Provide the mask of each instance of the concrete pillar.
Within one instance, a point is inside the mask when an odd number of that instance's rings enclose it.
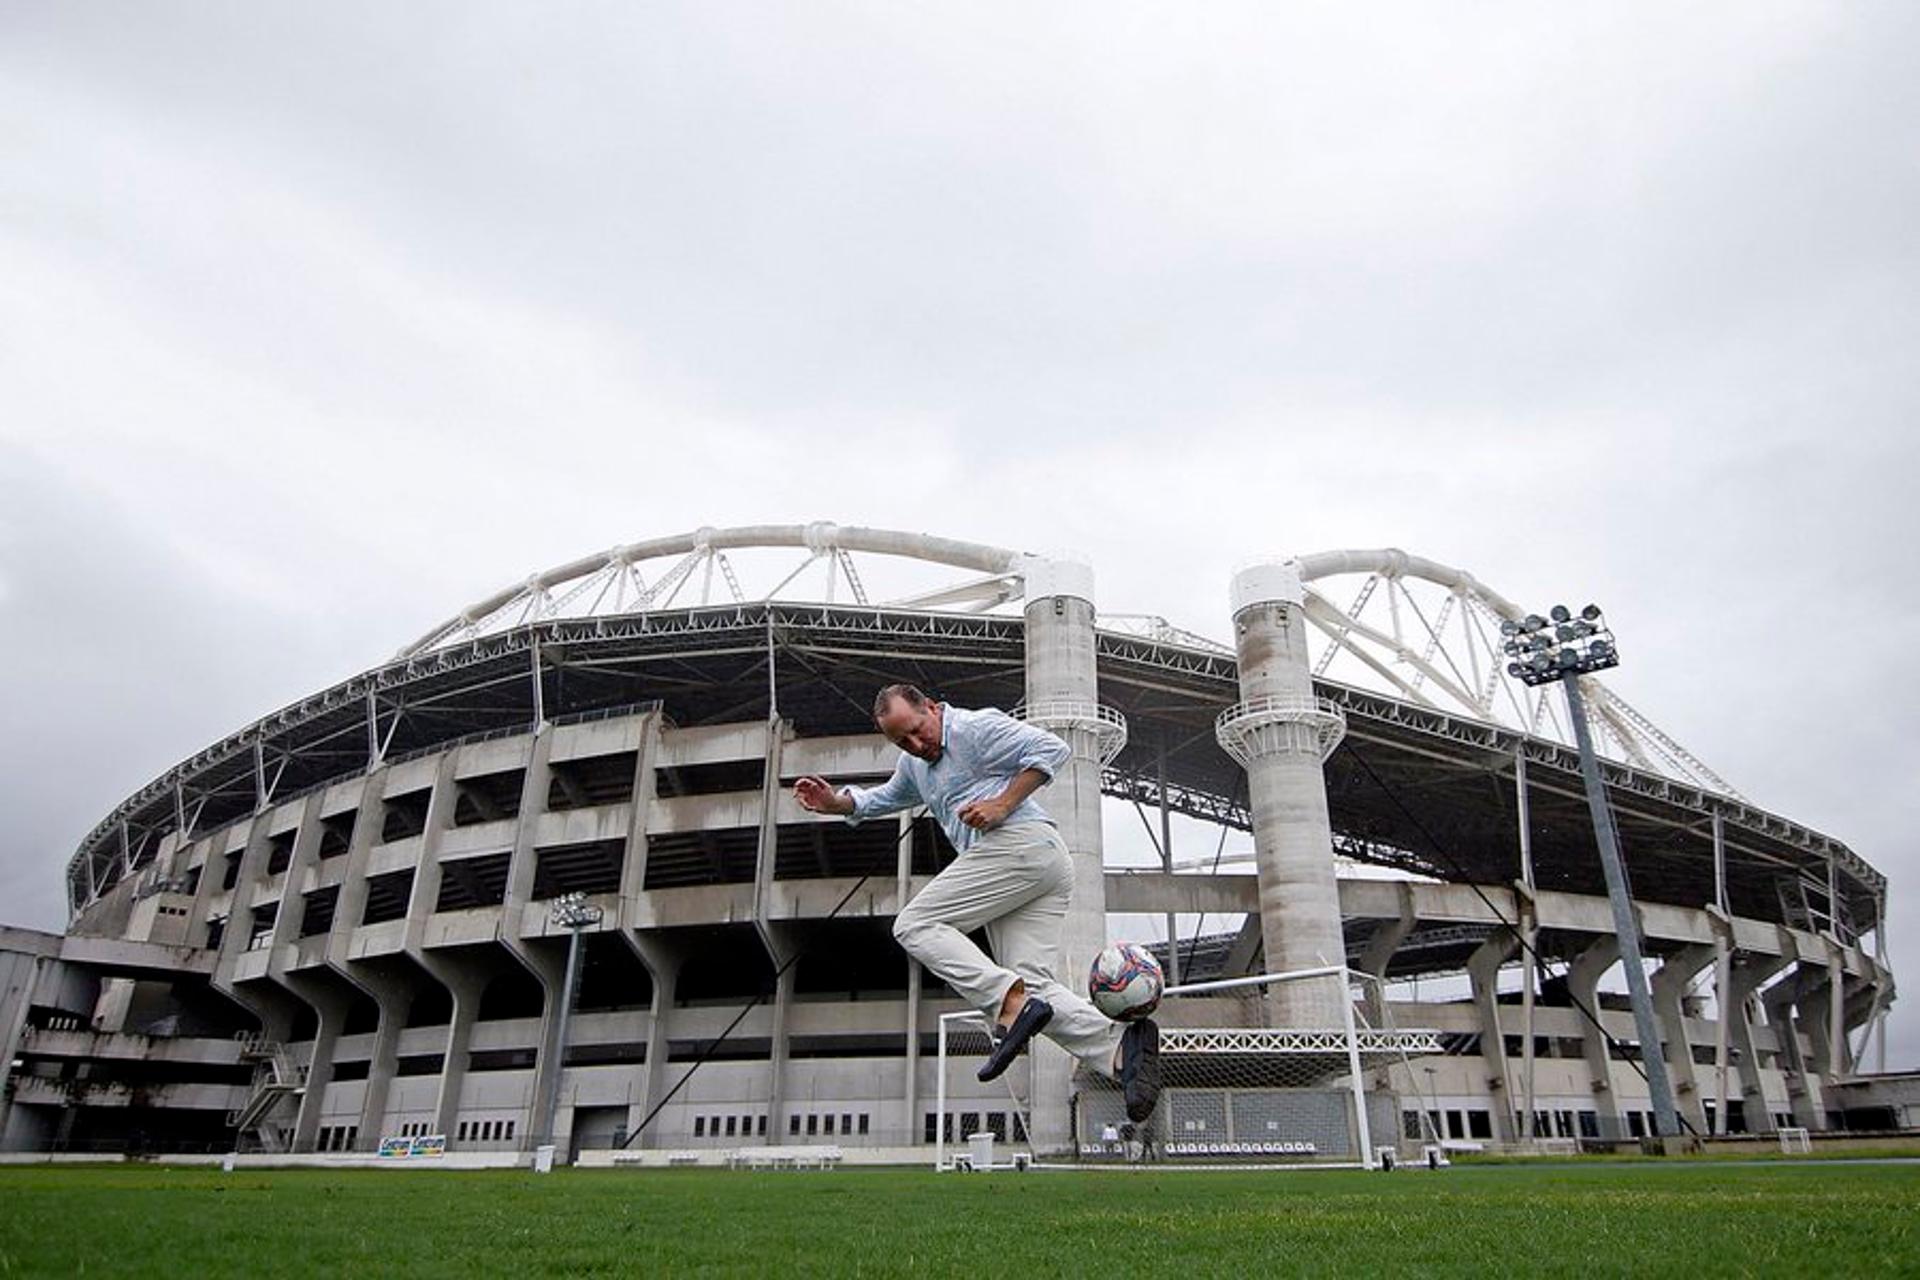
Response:
[[[1768,955],[1735,951],[1731,962],[1729,991],[1720,1013],[1727,1020],[1732,1047],[1731,1057],[1739,1075],[1745,1128],[1749,1133],[1770,1134],[1775,1130],[1771,1106],[1765,1094],[1759,1052],[1753,1027],[1751,1006],[1755,993],[1793,960],[1790,955]]]
[[[783,748],[791,727],[776,716],[767,721],[753,900],[753,923],[773,969],[780,974],[775,987],[770,1055],[769,1140],[776,1145],[784,1140],[787,1099],[788,1029],[792,1001],[797,979],[797,964],[787,967],[806,945],[799,925],[773,919],[768,911],[776,872],[778,824]]]
[[[621,880],[621,924],[635,928],[642,917],[640,900],[644,890],[649,845],[647,824],[656,789],[655,765],[658,755],[662,725],[662,714],[658,710],[645,713],[640,719],[639,732]]]
[[[284,1043],[299,1008],[299,1001],[272,983],[253,981],[242,984],[237,975],[240,958],[248,952],[252,911],[266,876],[269,845],[269,822],[272,811],[254,814],[237,868],[235,886],[229,898],[228,914],[210,985],[258,1018],[265,1039]],[[224,877],[225,854],[211,860],[204,874]]]
[[[769,1142],[776,1144],[781,1143],[787,1135],[788,1086],[787,1071],[789,1056],[790,1023],[797,978],[796,970],[790,968],[779,977],[775,985],[769,1067],[770,1093],[768,1105]]]
[[[315,863],[322,830],[319,818],[325,790],[311,793],[304,803],[289,862],[283,881],[279,908],[269,946],[268,976],[311,1008],[318,1019],[318,1029],[308,1062],[305,1092],[301,1095],[292,1145],[294,1152],[313,1151],[334,1066],[335,1046],[351,1005],[348,985],[319,971],[289,970],[287,963],[298,940],[304,913],[303,888]],[[332,929],[337,931],[345,927],[337,906]]]
[[[399,1038],[412,1002],[413,988],[394,972],[351,960],[353,934],[363,916],[368,890],[366,873],[370,852],[377,841],[385,815],[384,791],[385,769],[370,774],[363,785],[326,949],[326,961],[329,968],[375,1001],[380,1013],[358,1127],[356,1150],[375,1151],[384,1123],[387,1101],[397,1066]],[[423,854],[412,881],[408,928],[410,933],[425,921],[419,912],[427,857]],[[430,802],[429,827],[433,819]]]
[[[1787,1078],[1789,1107],[1796,1125],[1812,1130],[1826,1128],[1820,1097],[1817,1074],[1800,1039],[1808,1021],[1817,1027],[1819,1022],[1814,992],[1824,994],[1826,982],[1825,966],[1796,962],[1794,972],[1763,994],[1762,1003],[1780,1049],[1780,1065]]]
[[[564,997],[566,930],[552,926],[562,943],[559,947],[532,945],[522,935],[536,882],[538,816],[545,811],[551,776],[549,760],[553,742],[552,727],[544,722],[536,730],[525,773],[512,858],[501,918],[500,937],[509,952],[542,984],[544,997],[529,1118],[520,1131],[519,1149],[529,1151],[539,1144],[553,1142],[564,1147],[564,1135],[541,1132],[547,1127],[539,1109],[548,1094],[552,1075],[563,1072],[565,1046],[557,1044],[560,1002]],[[557,1112],[553,1128],[563,1128]]]
[[[1688,986],[1699,972],[1717,959],[1718,949],[1710,944],[1684,947],[1665,958],[1651,979],[1651,994],[1666,1048],[1666,1057],[1672,1080],[1676,1107],[1696,1134],[1708,1133],[1703,1093],[1699,1086],[1687,1031],[1683,1000]]]
[[[427,952],[423,965],[448,991],[453,1005],[442,1056],[442,1068],[435,1100],[435,1132],[447,1135],[452,1143],[456,1132],[473,1029],[486,985],[505,965],[482,968],[469,958],[451,962],[443,960],[433,952]],[[363,1150],[369,1133],[363,1122],[361,1137]]]
[[[11,955],[0,955],[0,976],[5,978],[4,986],[0,988],[0,1150],[7,1150],[6,1135],[14,1091],[12,1080],[12,1067],[20,1046],[33,999],[44,970],[57,963],[47,956],[28,956],[18,953]]]
[[[1590,1088],[1597,1119],[1598,1135],[1604,1139],[1617,1139],[1626,1136],[1613,1086],[1611,1060],[1607,1038],[1601,1029],[1586,1021],[1582,1031],[1582,1053],[1588,1069]],[[1568,970],[1567,985],[1570,1000],[1600,1018],[1597,990],[1598,980],[1620,959],[1617,941],[1611,934],[1599,938],[1577,956]]]
[[[919,1072],[921,1057],[919,1028],[923,998],[923,970],[918,961],[902,953],[907,972],[907,994],[904,1017],[906,1043],[903,1097],[904,1131],[899,1145],[915,1142],[919,1131],[916,1122],[919,1111]],[[899,816],[901,833],[896,846],[896,904],[908,902],[911,892],[912,854],[913,839],[906,829],[911,825],[912,813],[904,813]]]
[[[1323,763],[1345,727],[1339,712],[1315,699],[1308,657],[1304,593],[1295,564],[1255,564],[1234,576],[1231,590],[1241,702],[1222,717],[1216,730],[1221,743],[1247,770],[1266,968],[1277,973],[1345,963],[1345,955]],[[1345,983],[1335,977],[1284,984],[1269,993],[1269,1012],[1276,1025],[1295,1027],[1340,1025]]]
[[[1113,712],[1104,723],[1098,698],[1093,571],[1087,564],[1066,559],[1029,559],[1022,564],[1025,587],[1026,720],[1059,735],[1073,749],[1070,759],[1040,797],[1070,852],[1074,876],[1071,904],[1063,931],[1057,977],[1071,989],[1082,990],[1093,959],[1107,942],[1100,777],[1102,766],[1124,740],[1124,722]],[[1036,1151],[1058,1152],[1071,1146],[1069,1101],[1074,1061],[1050,1041],[1039,1040],[1032,1053],[1032,1137]]]
[[[1367,1020],[1377,1028],[1385,1025],[1384,983],[1392,957],[1418,922],[1411,884],[1401,883],[1396,886],[1400,914],[1394,919],[1377,921],[1356,966],[1376,980],[1366,985]]]
[[[313,1007],[318,1017],[318,1026],[310,1058],[305,1092],[301,1095],[291,1148],[295,1152],[314,1151],[327,1091],[332,1081],[338,1039],[343,1029],[350,1003],[341,992],[321,983],[290,976],[289,981],[297,987],[297,993]]]
[[[445,833],[451,826],[457,799],[456,777],[460,748],[445,752],[439,760],[424,822],[420,859],[416,868],[403,947],[408,958],[447,990],[452,1004],[435,1107],[435,1131],[454,1139],[472,1029],[486,983],[501,966],[477,970],[474,962],[442,959],[426,946],[427,928],[439,896],[444,870],[439,856]],[[365,823],[370,844],[378,842],[386,811],[384,796],[387,771],[383,765],[371,773],[355,831],[356,847]],[[361,1150],[377,1150],[381,1118],[369,1123],[364,1114],[358,1141]],[[362,875],[360,893],[366,892]]]
[[[653,984],[653,991],[639,1099],[629,1110],[627,1129],[631,1135],[663,1097],[669,1087],[667,1076],[670,1050],[670,1023],[682,959],[667,942],[664,934],[654,931],[624,930],[627,940],[648,970]],[[634,1139],[634,1146],[645,1148],[659,1145],[652,1127]],[[769,1116],[769,1138],[772,1134],[773,1120]]]
[[[1848,1056],[1844,960],[1845,950],[1837,940],[1829,939],[1827,1008],[1828,1012],[1826,1074],[1829,1083],[1836,1077],[1847,1073],[1851,1068]]]
[[[1495,1138],[1502,1142],[1514,1142],[1516,1133],[1514,1118],[1515,1100],[1509,1084],[1510,1076],[1504,1034],[1499,1015],[1497,983],[1500,969],[1518,948],[1518,939],[1510,930],[1499,929],[1488,937],[1469,957],[1466,968],[1471,981],[1473,1001],[1479,1018],[1481,1051],[1486,1066]]]

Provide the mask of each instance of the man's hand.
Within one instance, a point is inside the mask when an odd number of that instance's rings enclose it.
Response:
[[[811,812],[836,814],[844,816],[853,812],[854,807],[851,797],[845,796],[818,776],[806,776],[795,781],[794,788],[795,799],[803,808]]]
[[[968,826],[977,830],[988,830],[1002,822],[1015,806],[1015,802],[1003,795],[974,801],[960,809],[958,816]]]

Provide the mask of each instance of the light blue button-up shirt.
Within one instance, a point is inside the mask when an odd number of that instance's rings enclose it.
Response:
[[[942,704],[942,752],[933,763],[903,752],[890,779],[876,788],[846,787],[856,807],[844,820],[852,824],[926,803],[957,851],[965,852],[980,833],[960,820],[959,812],[972,802],[998,796],[1015,776],[1028,768],[1039,769],[1051,780],[1070,758],[1070,746],[1049,731],[1021,722],[994,708],[970,710]],[[1053,821],[1031,795],[1010,812],[1004,822]]]

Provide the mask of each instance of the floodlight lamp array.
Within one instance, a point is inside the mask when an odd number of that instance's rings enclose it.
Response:
[[[1509,658],[1507,672],[1531,687],[1617,666],[1619,660],[1617,647],[1599,606],[1588,604],[1576,614],[1565,605],[1554,605],[1545,617],[1535,613],[1501,622],[1502,648]]]
[[[553,923],[567,928],[578,929],[598,924],[605,915],[601,907],[588,901],[586,894],[579,892],[569,892],[552,899],[550,905],[550,917]]]

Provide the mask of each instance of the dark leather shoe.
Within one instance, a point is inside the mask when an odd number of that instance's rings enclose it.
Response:
[[[1135,1123],[1145,1122],[1153,1114],[1161,1089],[1158,1026],[1150,1019],[1142,1019],[1128,1024],[1121,1038],[1119,1078],[1123,1091],[1127,1116]]]
[[[976,1074],[981,1082],[991,1081],[1004,1073],[1028,1042],[1047,1025],[1053,1014],[1051,1006],[1043,1000],[1030,996],[1004,1035],[997,1039],[986,1061]]]

